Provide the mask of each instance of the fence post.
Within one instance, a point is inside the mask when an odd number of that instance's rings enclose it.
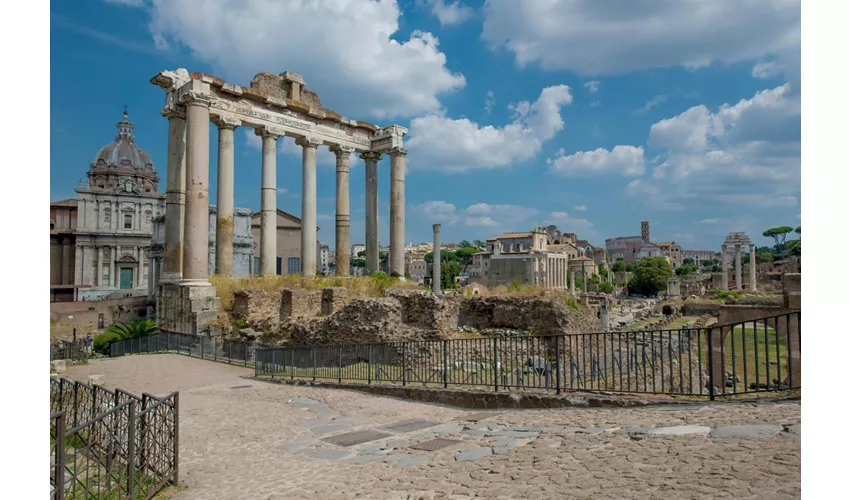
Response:
[[[66,460],[65,451],[65,423],[67,411],[63,411],[61,415],[57,418],[56,426],[54,470],[54,482],[55,498],[58,500],[64,500],[65,496],[64,473]]]
[[[248,362],[248,346],[247,342],[243,342],[243,354],[244,366],[247,366]]]
[[[137,451],[139,455],[139,460],[137,464],[138,467],[143,470],[147,462],[147,443],[148,431],[146,423],[149,413],[143,413],[139,419],[139,425],[140,435],[139,439],[140,447]],[[141,409],[143,410],[147,408],[150,403],[150,399],[147,395],[143,393],[142,398],[142,404]]]
[[[313,371],[312,378],[315,383],[316,377],[316,346],[312,347],[312,354],[313,368],[312,373]]]
[[[710,400],[714,401],[716,396],[715,393],[714,355],[713,350],[713,329],[709,328],[707,331],[708,339],[708,348],[709,380],[709,392]]]
[[[402,342],[402,382],[403,386],[406,386],[406,374],[407,370],[406,361],[406,342]]]
[[[341,383],[342,361],[342,346],[339,346],[339,353],[338,374],[338,383],[342,384]]]
[[[291,380],[294,380],[295,368],[296,370],[295,361],[295,348],[290,348],[291,356],[290,355],[291,363]]]
[[[179,391],[174,396],[174,448],[173,452],[174,456],[174,460],[172,484],[176,486],[178,483],[179,457]]]
[[[448,341],[443,340],[443,382],[444,388],[447,388],[448,382],[448,352],[447,354],[448,346]]]
[[[74,384],[74,398],[73,411],[72,428],[77,426],[78,416],[79,396],[78,391],[79,393],[79,382],[75,381]]]
[[[372,348],[373,348],[372,344],[368,344],[368,355],[367,378],[367,385],[371,385],[372,363]]]
[[[498,368],[498,349],[497,347],[498,337],[493,337],[493,364],[494,384],[494,388],[497,393],[498,391],[498,375],[499,377]]]
[[[130,404],[128,407],[129,414],[128,423],[128,462],[127,466],[128,470],[127,489],[127,498],[135,498],[134,492],[135,482],[135,455],[136,451],[135,446],[135,428],[136,424],[135,419],[135,404]]]
[[[561,379],[560,348],[560,336],[555,336],[555,344],[556,352],[555,367],[556,389],[556,394],[561,394]],[[598,339],[597,344],[598,346]]]

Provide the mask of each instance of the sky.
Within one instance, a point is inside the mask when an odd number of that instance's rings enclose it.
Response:
[[[760,235],[767,227],[800,225],[800,0],[702,1],[666,0],[489,0],[292,0],[80,0],[51,3],[50,199],[72,198],[98,149],[112,141],[126,104],[138,143],[150,155],[161,178],[158,190],[165,192],[167,120],[160,115],[165,93],[148,81],[160,71],[180,68],[214,74],[233,84],[248,85],[255,73],[300,73],[327,109],[381,126],[399,124],[407,129],[406,242],[431,241],[433,224],[441,222],[443,242],[482,239],[550,223],[601,246],[608,237],[640,235],[640,220],[650,220],[653,241],[677,241],[685,250],[717,250],[729,232],[744,231],[760,246],[773,243]],[[260,209],[260,143],[249,127],[236,130],[236,206]],[[279,141],[277,162],[278,208],[300,216],[301,150],[288,137]],[[333,154],[321,146],[317,166],[319,240],[333,247],[335,172]],[[363,160],[351,156],[351,244],[364,240],[365,172]],[[389,157],[379,163],[380,243],[389,244]],[[210,199],[215,204],[217,131],[211,124]]]

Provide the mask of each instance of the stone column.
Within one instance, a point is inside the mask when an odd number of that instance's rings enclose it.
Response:
[[[586,265],[586,261],[582,260],[582,272],[583,284],[582,291],[587,294],[587,284],[588,278],[587,280]]]
[[[346,146],[333,145],[330,150],[336,155],[336,192],[335,257],[336,276],[345,277],[350,276],[350,238],[349,167],[350,155],[354,150]]]
[[[432,285],[433,293],[438,296],[441,295],[440,285],[441,275],[441,267],[440,234],[441,228],[441,224],[434,224],[433,227],[434,249],[432,255]]]
[[[262,168],[261,191],[261,210],[260,261],[260,276],[276,276],[277,238],[276,174],[276,143],[279,135],[271,132],[266,128],[256,129],[256,134],[262,137]],[[304,227],[302,219],[302,232]]]
[[[168,117],[169,123],[168,155],[167,164],[165,228],[163,269],[162,281],[167,282],[174,282],[182,278],[183,240],[183,230],[185,206],[186,173],[186,119],[181,109],[175,108],[162,114]],[[98,215],[98,225],[101,219]]]
[[[368,275],[378,271],[379,242],[378,227],[378,189],[377,178],[378,162],[381,158],[380,154],[372,152],[368,152],[360,155],[366,164],[366,208],[365,234],[366,257],[366,269]]]
[[[390,246],[389,267],[390,275],[404,276],[404,246],[405,224],[405,174],[407,150],[403,148],[393,148],[390,153],[391,157],[391,189],[390,222]]]
[[[297,139],[296,144],[302,147],[302,208],[301,247],[301,276],[311,277],[316,275],[317,261],[317,217],[316,194],[316,156],[317,148],[322,142],[309,137]]]
[[[69,237],[65,237],[62,241],[62,258],[61,267],[60,284],[64,285],[66,284],[70,284],[70,262],[71,258],[70,245],[70,241]]]
[[[722,290],[727,291],[729,290],[728,279],[727,256],[727,248],[726,244],[721,244],[721,263],[722,285]]]
[[[749,286],[750,290],[757,291],[757,272],[756,253],[754,244],[750,244],[749,247],[750,267],[749,270],[749,280],[750,284]]]
[[[735,269],[736,289],[739,291],[743,289],[742,277],[741,244],[735,244]]]
[[[209,268],[209,199],[208,195],[209,183],[209,111],[210,101],[203,98],[194,98],[187,101],[186,106],[187,153],[186,158],[186,190],[184,236],[183,265],[181,284],[190,284],[204,286],[209,286],[208,278]]]
[[[571,271],[569,273],[569,279],[570,283],[569,285],[570,293],[574,294],[575,292],[575,272]]]
[[[114,288],[117,288],[118,281],[117,274],[117,261],[119,253],[119,247],[113,246],[111,248],[110,277],[108,285]]]
[[[217,216],[216,221],[215,273],[221,276],[232,277],[233,261],[234,205],[234,131],[242,122],[225,118],[220,118],[216,120],[219,132],[218,145],[217,198],[216,205]]]

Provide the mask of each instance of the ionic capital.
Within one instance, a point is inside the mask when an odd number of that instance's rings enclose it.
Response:
[[[381,154],[376,152],[365,152],[360,155],[360,158],[367,161],[372,160],[376,161],[380,161],[381,159]]]
[[[324,143],[323,141],[311,136],[305,136],[299,138],[295,140],[296,145],[301,146],[305,148],[316,148]]]
[[[254,130],[256,135],[265,138],[272,138],[276,140],[281,136],[285,135],[285,132],[275,127],[265,126],[259,127]]]
[[[388,153],[392,156],[399,156],[403,157],[407,155],[408,151],[405,148],[401,147],[393,147]]]
[[[219,129],[227,129],[232,130],[242,125],[242,121],[229,116],[219,115],[211,115],[211,121],[218,126]]]
[[[205,93],[193,90],[189,90],[182,94],[179,99],[179,103],[185,106],[194,105],[209,108],[213,103],[219,101],[216,97]]]

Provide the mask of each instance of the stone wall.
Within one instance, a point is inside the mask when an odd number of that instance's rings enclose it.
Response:
[[[552,299],[498,296],[498,297],[463,298],[460,303],[459,326],[471,327],[476,329],[501,328],[524,330],[531,330],[535,336],[553,335],[571,333],[599,331],[599,324],[595,313],[588,309],[574,310],[563,304],[563,299]]]
[[[458,327],[458,302],[435,297],[432,293],[420,290],[387,289],[383,295],[397,300],[401,304],[402,318],[403,323],[418,327],[435,329],[439,337],[445,337],[457,331]]]
[[[332,287],[322,289],[321,304],[321,314],[327,316],[332,314],[343,307],[344,307],[347,302],[347,290],[343,287]]]
[[[704,315],[717,316],[723,304],[719,303],[713,303],[697,302],[690,300],[686,300],[682,307],[682,314],[686,316],[700,316]]]
[[[61,324],[73,326],[87,326],[91,324],[97,327],[99,314],[103,314],[105,321],[111,324],[117,321],[126,322],[135,319],[146,319],[146,296],[140,296],[129,298],[108,299],[97,301],[75,302],[50,302],[50,311],[51,319]]]
[[[280,323],[281,292],[272,290],[240,290],[234,293],[234,298],[232,312],[240,327],[248,327],[261,331],[276,331]]]
[[[279,316],[281,320],[298,317],[315,317],[321,312],[322,294],[322,290],[308,290],[297,288],[283,290],[280,297],[280,303]]]

